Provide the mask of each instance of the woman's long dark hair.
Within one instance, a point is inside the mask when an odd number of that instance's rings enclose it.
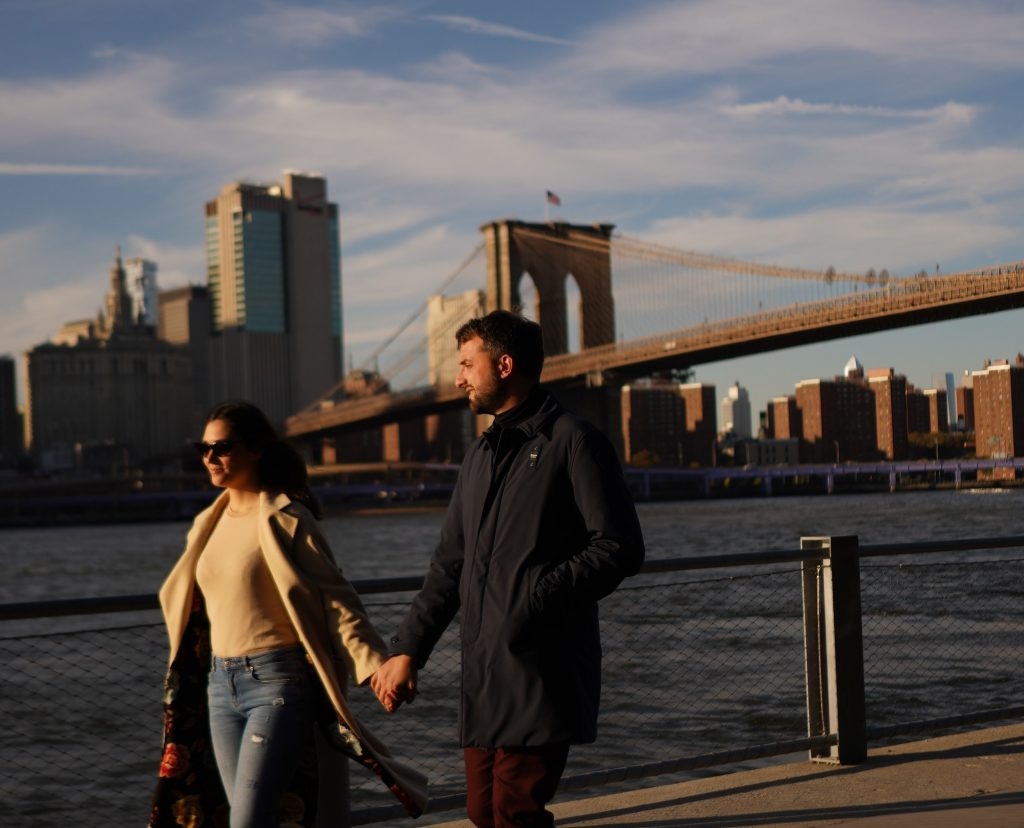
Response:
[[[323,515],[319,502],[310,489],[305,461],[294,447],[282,439],[267,417],[257,406],[243,400],[233,400],[220,403],[209,411],[205,421],[223,420],[229,424],[232,437],[242,442],[249,450],[262,452],[258,465],[258,475],[260,488],[269,492],[282,493],[306,506],[318,519]]]

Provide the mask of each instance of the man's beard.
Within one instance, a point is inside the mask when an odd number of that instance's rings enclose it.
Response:
[[[474,386],[472,396],[467,395],[471,411],[475,414],[495,414],[504,404],[507,399],[507,394],[505,386],[500,377],[495,373],[492,384],[485,388]]]

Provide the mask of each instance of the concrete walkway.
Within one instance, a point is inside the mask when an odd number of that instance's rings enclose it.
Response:
[[[1024,723],[874,749],[864,765],[839,767],[801,762],[554,804],[557,825],[564,828],[590,826],[631,826],[635,828],[781,826],[805,827],[843,825],[904,828],[975,828],[1024,828]],[[443,828],[473,828],[467,820],[440,823]]]

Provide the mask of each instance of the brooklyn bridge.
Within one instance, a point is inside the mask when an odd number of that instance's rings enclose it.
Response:
[[[614,433],[617,426],[617,387],[635,378],[709,362],[864,333],[986,313],[1024,306],[1024,265],[1022,261],[942,275],[925,271],[899,277],[884,270],[850,274],[831,266],[818,270],[784,267],[684,251],[621,235],[610,225],[580,225],[502,220],[482,226],[483,241],[370,356],[363,368],[369,384],[355,392],[343,382],[325,392],[323,397],[287,420],[288,436],[317,448],[382,428],[396,431],[465,405],[463,394],[453,385],[456,357],[454,330],[469,317],[500,308],[519,310],[542,325],[547,356],[542,380],[561,398]],[[330,462],[332,452],[317,453],[321,462]]]

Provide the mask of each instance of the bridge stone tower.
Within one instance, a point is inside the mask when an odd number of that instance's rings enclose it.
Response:
[[[610,248],[610,238],[614,225],[602,224],[587,226],[555,222],[536,224],[512,220],[501,220],[483,226],[487,259],[486,311],[513,310],[521,306],[519,285],[524,274],[530,274],[536,289],[535,320],[542,326],[545,356],[554,356],[568,352],[567,307],[566,285],[569,278],[576,279],[580,296],[579,319],[580,349],[615,343],[615,325]],[[599,372],[577,382],[560,385],[556,395],[569,409],[585,417],[605,433],[622,457],[621,408],[617,383],[606,384],[605,376]],[[480,431],[487,424],[478,421]]]
[[[584,349],[615,342],[614,307],[611,282],[610,238],[614,224],[581,225],[553,222],[538,224],[506,219],[482,225],[487,257],[486,312],[500,309],[513,310],[521,306],[519,285],[524,274],[529,273],[536,288],[535,320],[542,326],[546,356],[567,353],[568,343],[566,284],[569,277],[575,278],[580,294],[580,348]]]

